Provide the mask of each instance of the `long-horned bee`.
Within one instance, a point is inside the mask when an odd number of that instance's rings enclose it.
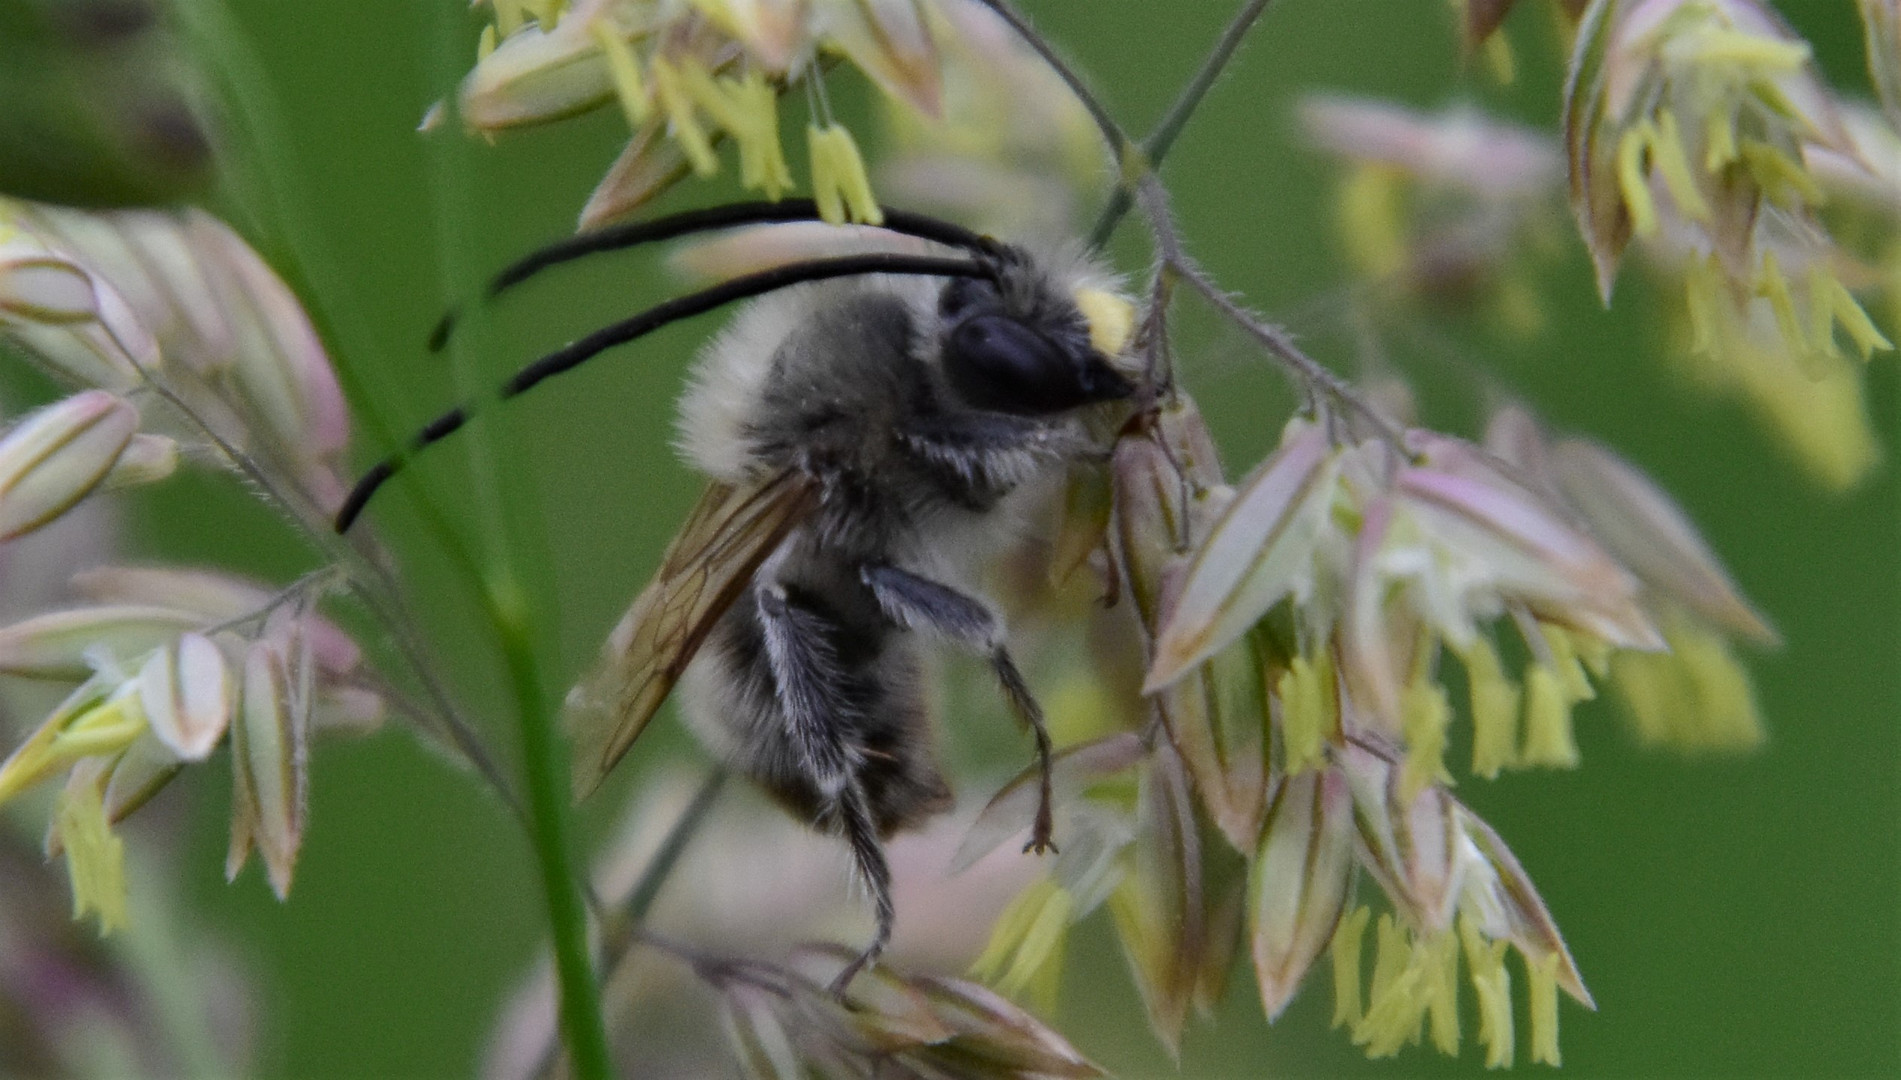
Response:
[[[975,652],[992,666],[1006,703],[1033,733],[1044,786],[1028,849],[1050,849],[1049,737],[1036,701],[1006,647],[1006,629],[973,580],[1013,504],[1077,461],[1107,453],[1100,407],[1134,397],[1139,379],[1124,358],[1131,309],[1084,260],[1045,258],[924,216],[888,210],[884,227],[941,245],[950,255],[873,254],[814,259],[751,274],[665,304],[588,336],[522,370],[501,392],[511,397],[613,345],[729,300],[762,295],[701,353],[680,409],[683,452],[712,481],[654,575],[608,640],[601,663],[568,695],[577,791],[589,792],[621,758],[678,680],[688,723],[711,752],[806,819],[843,834],[877,912],[874,940],[839,977],[840,988],[887,944],[894,918],[882,839],[948,808],[951,793],[938,768],[921,678],[923,638]],[[581,254],[742,223],[815,219],[809,201],[719,207],[581,236],[530,256],[498,277],[495,291]],[[403,460],[392,457],[366,474],[338,517],[343,530]],[[412,450],[446,437],[467,419],[460,409],[424,428]]]

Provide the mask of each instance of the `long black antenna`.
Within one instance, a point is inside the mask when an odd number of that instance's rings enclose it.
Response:
[[[521,395],[548,378],[566,372],[610,348],[634,340],[671,323],[702,314],[723,305],[796,284],[841,277],[880,273],[944,277],[993,277],[997,270],[988,260],[918,256],[889,253],[872,253],[793,263],[734,278],[713,287],[665,301],[627,319],[602,328],[525,366],[501,386],[495,400],[505,400]],[[361,476],[337,512],[334,527],[339,534],[348,531],[377,490],[400,470],[410,456],[458,431],[471,418],[473,405],[448,410],[420,430],[405,451],[384,458]]]
[[[822,221],[815,200],[791,197],[774,202],[761,201],[726,204],[585,232],[538,249],[504,268],[488,283],[482,298],[491,300],[548,268],[595,254],[614,251],[702,232],[753,224]],[[1001,246],[995,241],[957,224],[912,211],[883,208],[882,229],[985,255]],[[439,351],[446,343],[460,316],[459,308],[451,307],[435,325],[428,340],[430,351]]]

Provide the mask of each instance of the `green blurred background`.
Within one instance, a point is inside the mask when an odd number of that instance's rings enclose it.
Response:
[[[1600,1005],[1598,1013],[1563,1007],[1564,1070],[1572,1076],[1901,1076],[1901,802],[1896,469],[1888,465],[1856,493],[1832,498],[1811,485],[1738,407],[1698,398],[1663,363],[1659,302],[1638,275],[1626,274],[1615,312],[1599,308],[1576,243],[1539,283],[1552,317],[1545,336],[1513,345],[1473,332],[1469,350],[1562,427],[1597,434],[1643,465],[1679,497],[1788,643],[1753,663],[1772,736],[1763,752],[1744,759],[1694,759],[1639,750],[1606,703],[1580,710],[1581,770],[1463,781],[1458,791],[1507,838],[1544,892]],[[261,987],[261,1074],[300,1077],[463,1076],[542,934],[541,900],[525,843],[495,802],[399,729],[360,742],[321,745],[314,761],[310,827],[291,903],[277,904],[255,870],[228,888],[221,876],[228,783],[213,773],[166,795],[196,822],[179,873],[196,918],[235,936]],[[404,426],[424,420],[455,397],[450,369],[420,347],[443,298],[441,235],[463,248],[450,263],[477,274],[564,232],[625,135],[613,112],[469,147],[470,170],[447,188],[416,122],[441,89],[439,0],[240,0],[234,4],[284,102],[314,224],[342,258],[354,309],[378,350],[342,362],[382,368],[387,413]],[[1343,279],[1329,236],[1328,165],[1298,147],[1289,106],[1301,89],[1334,87],[1433,106],[1465,95],[1547,128],[1557,114],[1558,52],[1541,2],[1512,18],[1521,76],[1504,90],[1462,67],[1447,5],[1436,0],[1279,0],[1182,141],[1166,170],[1192,250],[1225,284],[1277,318],[1321,310]],[[645,576],[698,489],[670,451],[671,407],[684,365],[712,322],[683,326],[524,400],[503,423],[519,457],[514,497],[545,521],[562,672],[576,671]],[[1089,72],[1125,125],[1140,131],[1154,121],[1231,12],[1230,0],[1025,0],[1040,26]],[[1368,1063],[1328,1021],[1325,975],[1270,1029],[1242,970],[1216,1023],[1190,1031],[1180,1076],[1415,1076],[1477,1071],[1475,1051],[1454,1062],[1420,1050]],[[138,505],[134,543],[148,556],[223,562],[284,578],[302,568],[297,544],[259,545],[267,517],[215,478],[178,483]],[[660,296],[669,285],[653,262],[626,257],[531,286],[493,322],[483,360],[499,370]],[[1088,1054],[1126,1076],[1177,1074],[1153,1042],[1100,917],[1081,932],[1058,1025]],[[471,706],[498,747],[514,747],[488,649],[448,572],[397,498],[378,509]],[[1271,445],[1292,401],[1276,372],[1219,337],[1187,372],[1237,473]],[[1784,3],[1836,85],[1864,87],[1859,32],[1848,0]],[[1467,374],[1400,353],[1434,424],[1469,426],[1478,394]],[[605,794],[583,810],[583,829],[598,835],[649,761],[693,754],[670,724],[660,724]],[[1892,354],[1871,372],[1872,403],[1892,453],[1897,390]],[[424,472],[446,501],[467,506],[466,457],[444,452]],[[1329,362],[1348,363],[1350,337],[1322,315],[1294,322]],[[691,187],[668,206],[726,197],[719,184]],[[459,183],[466,207],[445,215],[437,196]],[[1140,269],[1142,252],[1122,247],[1124,269]]]

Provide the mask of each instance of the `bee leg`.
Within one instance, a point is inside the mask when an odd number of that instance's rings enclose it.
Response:
[[[766,584],[754,591],[765,647],[780,706],[803,767],[837,821],[851,851],[854,865],[873,902],[876,926],[872,942],[838,974],[830,991],[841,998],[852,979],[883,952],[891,937],[895,919],[890,870],[864,790],[856,778],[863,752],[849,740],[845,719],[851,708],[839,692],[842,676],[829,642],[830,622],[822,615],[788,600],[782,587]]]
[[[988,658],[1012,711],[1032,731],[1035,740],[1040,783],[1039,800],[1031,838],[1024,850],[1040,853],[1056,851],[1053,839],[1052,745],[1041,709],[1003,643],[1002,623],[984,603],[953,588],[911,572],[883,564],[865,564],[859,573],[890,620],[902,627],[927,631]]]
[[[872,942],[839,972],[828,989],[833,996],[842,999],[853,978],[881,955],[891,939],[895,916],[889,865],[862,790],[854,780],[835,805],[857,871],[864,882],[873,902],[876,924]]]
[[[991,654],[991,663],[1011,707],[1029,727],[1034,736],[1039,769],[1039,799],[1031,838],[1023,850],[1039,854],[1057,852],[1053,838],[1052,744],[1041,709],[1007,651],[1000,644]]]
[[[754,590],[764,644],[779,703],[792,740],[798,748],[805,772],[828,803],[841,805],[861,761],[860,749],[849,741],[844,721],[852,711],[840,691],[843,676],[830,642],[831,623],[823,615],[789,601],[782,587],[766,584]]]

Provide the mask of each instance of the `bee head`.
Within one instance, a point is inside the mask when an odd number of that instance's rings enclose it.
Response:
[[[1126,399],[1135,393],[1135,387],[1108,359],[1127,345],[1133,314],[1126,301],[1099,287],[1065,288],[1018,250],[1007,248],[997,254],[995,278],[959,278],[946,284],[939,303],[943,324],[942,367],[953,390],[969,406],[982,410],[1030,416],[1058,414],[1099,402]]]

